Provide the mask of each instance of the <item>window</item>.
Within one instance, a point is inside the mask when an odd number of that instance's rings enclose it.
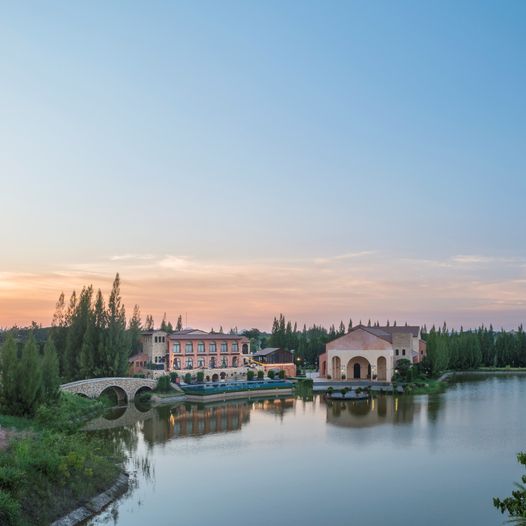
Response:
[[[187,358],[186,359],[186,369],[192,369],[193,367],[193,358],[189,357]]]
[[[180,358],[176,358],[174,359],[173,368],[176,369],[180,369],[181,367],[181,360]]]
[[[232,352],[237,352],[239,351],[238,347],[238,343],[237,342],[233,342],[232,345]]]
[[[224,357],[223,356],[221,365],[224,369],[225,368],[228,366],[227,363],[227,359],[228,358]]]
[[[209,366],[211,368],[215,368],[216,366],[216,361],[215,357],[211,357],[210,359]]]
[[[202,368],[206,367],[205,366],[205,361],[203,357],[199,357],[197,360],[197,367]]]
[[[212,341],[209,345],[209,352],[212,353],[216,353],[217,348],[216,347],[216,342]]]
[[[205,347],[204,342],[200,341],[199,343],[198,341],[198,353],[204,353],[205,351]]]
[[[238,358],[236,355],[234,358],[233,356],[232,363],[232,367],[238,367]]]
[[[406,351],[404,348],[402,351],[402,355],[405,356],[406,355]]]
[[[193,346],[192,342],[187,342],[185,346],[185,353],[188,354],[192,354],[193,352]]]
[[[397,357],[399,354],[399,349],[396,349],[395,353]]]
[[[224,353],[228,352],[228,346],[227,342],[222,342],[221,345],[221,352]]]
[[[163,335],[162,339],[162,343],[165,343],[165,338]]]
[[[173,352],[176,353],[180,353],[181,351],[180,344],[179,342],[175,342],[173,346]]]
[[[159,337],[155,336],[154,341],[156,343],[158,343],[158,338]]]

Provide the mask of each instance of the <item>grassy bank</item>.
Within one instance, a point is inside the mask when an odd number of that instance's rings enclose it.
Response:
[[[0,415],[0,427],[9,430],[10,441],[8,446],[0,452],[0,524],[8,526],[29,526],[46,525],[75,508],[79,504],[109,487],[121,471],[123,455],[113,444],[103,441],[79,430],[85,421],[102,413],[104,406],[101,402],[86,399],[73,395],[63,394],[57,404],[52,407],[40,406],[34,419],[30,419]]]

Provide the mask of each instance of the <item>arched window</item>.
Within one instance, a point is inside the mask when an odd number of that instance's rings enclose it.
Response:
[[[246,343],[242,345],[242,353],[244,354],[248,354],[248,343],[247,345]]]
[[[215,357],[211,357],[210,360],[209,367],[211,368],[215,368],[216,366],[216,359]]]
[[[236,356],[234,356],[232,360],[232,367],[238,367],[238,357]]]
[[[181,359],[179,358],[175,358],[174,361],[173,368],[176,369],[181,369]]]
[[[187,358],[186,359],[186,369],[192,369],[193,367],[193,358],[189,357]]]
[[[205,361],[203,357],[199,357],[197,360],[197,367],[202,368],[204,368],[205,364]]]
[[[223,356],[221,365],[224,369],[225,368],[228,366],[227,363],[227,359],[228,358],[224,357]]]

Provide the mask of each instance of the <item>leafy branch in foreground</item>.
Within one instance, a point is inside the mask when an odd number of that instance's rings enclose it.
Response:
[[[503,513],[507,512],[510,518],[509,522],[521,526],[526,526],[526,474],[521,477],[522,483],[515,483],[516,490],[512,491],[512,496],[507,497],[502,500],[498,498],[493,498],[493,505]],[[520,464],[526,466],[526,452],[517,454],[517,459]]]

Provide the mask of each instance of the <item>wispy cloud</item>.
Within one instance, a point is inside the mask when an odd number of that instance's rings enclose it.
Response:
[[[526,270],[522,258],[499,258],[487,256],[454,256],[442,259],[409,258],[372,251],[345,253],[330,257],[315,257],[299,260],[221,261],[174,254],[129,254],[84,263],[64,264],[50,273],[0,271],[0,325],[29,322],[33,319],[49,324],[57,297],[61,291],[79,290],[83,285],[92,284],[107,293],[116,272],[121,273],[123,298],[130,309],[135,302],[140,305],[144,314],[151,313],[158,319],[165,312],[174,319],[180,312],[188,312],[189,323],[207,328],[214,325],[260,326],[266,328],[275,314],[281,312],[299,321],[328,323],[348,318],[398,319],[419,322],[441,322],[492,321],[496,324],[512,324],[525,316]]]

